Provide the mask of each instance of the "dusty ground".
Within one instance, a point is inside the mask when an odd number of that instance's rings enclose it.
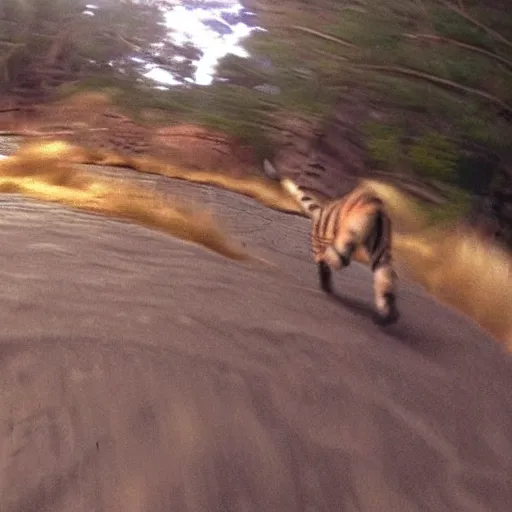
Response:
[[[275,266],[251,268],[233,262],[201,248],[143,228],[12,197],[2,198],[2,284],[0,302],[4,314],[0,344],[0,505],[1,512],[222,511],[362,511],[509,512],[512,507],[512,360],[502,354],[499,346],[471,322],[434,302],[418,289],[402,283],[400,303],[403,316],[397,325],[383,331],[371,322],[371,279],[368,269],[355,265],[335,278],[340,300],[328,300],[319,290],[307,247],[308,220],[266,209],[250,199],[229,192],[153,176],[144,180],[157,189],[204,200],[236,235]]]

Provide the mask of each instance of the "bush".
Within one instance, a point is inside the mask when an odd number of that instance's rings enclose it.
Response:
[[[414,171],[421,176],[428,178],[449,182],[453,181],[458,161],[458,148],[450,141],[445,137],[438,133],[434,132],[428,132],[422,136],[415,142],[411,146],[408,151],[408,155],[411,166]]]

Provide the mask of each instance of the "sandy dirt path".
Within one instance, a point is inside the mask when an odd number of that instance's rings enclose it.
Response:
[[[255,201],[228,192],[152,176],[145,181],[160,190],[206,201],[231,231],[275,266],[246,267],[201,248],[144,228],[9,196],[0,197],[1,271],[0,303],[2,314],[0,345],[0,511],[5,512],[175,512],[293,512],[388,512],[509,512],[512,508],[512,362],[478,326],[427,297],[420,289],[402,282],[400,295],[401,321],[387,330],[372,324],[372,290],[369,270],[356,264],[334,279],[340,299],[328,299],[319,291],[308,248],[309,221],[261,207]]]

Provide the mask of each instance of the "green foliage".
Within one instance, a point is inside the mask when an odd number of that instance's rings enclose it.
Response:
[[[435,6],[431,8],[431,18],[435,32],[440,35],[491,50],[496,47],[496,41],[488,34],[483,30],[475,25],[468,23],[465,19],[455,12],[439,6]]]
[[[438,133],[432,132],[427,132],[411,145],[408,151],[408,156],[413,170],[420,175],[426,177],[449,182],[453,180],[458,160],[458,148],[450,141]]]
[[[363,126],[363,130],[366,136],[369,155],[374,161],[384,169],[389,170],[397,169],[396,168],[403,155],[403,151],[401,141],[403,134],[402,130],[398,127],[394,125],[375,123],[377,122],[368,122]]]
[[[399,169],[409,168],[419,176],[429,180],[432,179],[450,182],[454,180],[459,157],[459,147],[438,132],[429,131],[416,138],[408,138],[401,125],[369,122],[362,127],[366,137],[369,156],[380,168],[391,171]]]
[[[427,222],[430,226],[450,224],[468,214],[472,205],[472,196],[468,193],[455,187],[445,187],[443,191],[446,201],[445,205],[424,207],[424,211],[426,215]]]
[[[490,149],[499,151],[507,148],[510,144],[510,128],[505,120],[499,118],[494,113],[487,111],[472,114],[467,112],[456,120],[456,124],[462,135],[470,141],[474,142]]]
[[[319,85],[316,94],[309,96],[310,103],[322,103],[320,111],[329,112],[334,106],[340,91],[357,91],[357,101],[365,101],[375,109],[390,113],[395,121],[379,126],[374,122],[364,126],[369,156],[381,167],[388,169],[408,167],[426,179],[454,181],[460,169],[460,154],[475,151],[491,155],[502,152],[512,140],[512,49],[491,32],[496,29],[505,37],[512,38],[512,18],[506,16],[502,5],[498,2],[488,2],[484,8],[475,0],[462,0],[468,15],[488,26],[488,31],[456,12],[459,2],[452,1],[453,10],[437,0],[383,0],[371,3],[323,0],[305,5],[296,1],[288,1],[280,8],[276,6],[260,12],[249,0],[249,6],[261,15],[262,25],[271,29],[251,41],[250,53],[259,58],[266,56],[276,65],[271,83],[280,83],[285,91],[293,91],[293,81],[288,82],[284,79],[298,64],[311,70]],[[304,80],[297,86],[306,91],[309,81]],[[501,104],[509,105],[511,110],[504,116]],[[307,30],[298,31],[291,25],[300,25]],[[394,73],[396,68],[406,71],[401,74]],[[376,71],[366,66],[380,66]],[[492,57],[497,54],[502,61]],[[421,35],[433,36],[425,39]]]

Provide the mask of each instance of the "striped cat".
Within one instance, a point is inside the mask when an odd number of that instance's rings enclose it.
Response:
[[[332,293],[332,269],[340,269],[349,265],[352,259],[370,265],[374,278],[374,297],[377,314],[376,320],[382,324],[390,324],[396,322],[399,316],[396,306],[396,286],[397,276],[392,263],[392,224],[382,200],[373,193],[361,186],[342,197],[328,201],[323,204],[311,195],[303,191],[295,182],[288,178],[280,179],[276,170],[267,161],[265,171],[269,176],[280,181],[283,188],[296,200],[303,210],[312,220],[311,244],[313,258],[318,267],[321,289],[327,293]]]

